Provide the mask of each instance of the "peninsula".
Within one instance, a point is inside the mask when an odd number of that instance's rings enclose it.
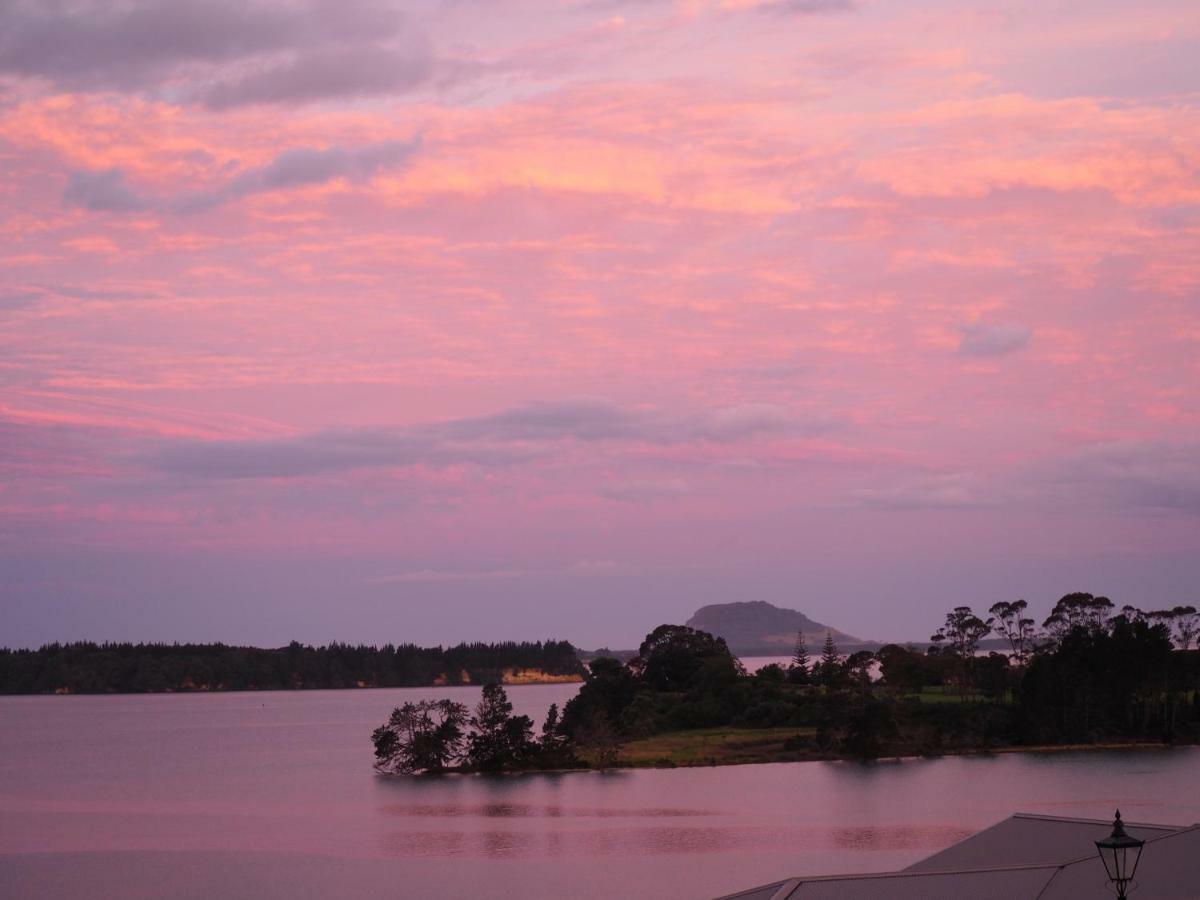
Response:
[[[386,771],[405,772],[452,769],[527,769],[701,765],[819,759],[871,758],[1000,751],[1200,742],[1200,650],[1192,649],[1200,624],[1194,606],[1145,612],[1128,606],[1115,615],[1109,599],[1078,592],[1061,598],[1039,631],[1025,614],[1025,601],[995,603],[984,619],[965,606],[950,611],[925,650],[893,644],[843,655],[830,630],[816,655],[798,635],[790,666],[771,664],[749,674],[722,638],[686,625],[661,625],[649,634],[629,662],[601,656],[592,660],[584,683],[560,714],[553,708],[536,740],[527,716],[511,716],[501,687],[490,686],[474,718],[458,703],[405,704],[375,735],[378,764]],[[981,655],[979,644],[992,634],[1008,643],[1008,652]],[[413,761],[435,747],[436,766]]]

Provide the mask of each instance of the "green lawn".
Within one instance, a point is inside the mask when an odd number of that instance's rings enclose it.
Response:
[[[944,703],[959,704],[968,699],[975,700],[974,696],[966,699],[956,688],[937,687],[924,687],[918,696],[922,703],[931,703],[935,704]]]
[[[629,742],[622,746],[618,766],[646,766],[665,765],[688,766],[761,762],[810,758],[813,752],[809,747],[817,729],[810,727],[788,727],[753,729],[724,727],[671,732]],[[804,738],[804,748],[785,750],[783,745],[789,738]]]

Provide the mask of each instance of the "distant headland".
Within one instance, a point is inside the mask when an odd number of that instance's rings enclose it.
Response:
[[[685,624],[689,627],[724,639],[731,652],[739,656],[791,656],[798,632],[803,632],[819,643],[828,632],[842,649],[860,649],[880,646],[880,642],[863,640],[834,627],[813,620],[797,610],[778,607],[768,602],[759,600],[706,605],[697,610]]]

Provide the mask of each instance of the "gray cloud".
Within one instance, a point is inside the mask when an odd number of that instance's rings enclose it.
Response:
[[[998,501],[997,486],[969,472],[956,472],[928,475],[887,486],[857,489],[852,494],[855,501],[863,506],[895,510],[972,508],[993,505]]]
[[[163,296],[161,292],[138,287],[120,288],[99,288],[88,285],[53,283],[41,283],[33,286],[52,295],[74,299],[89,300],[134,300],[155,299]]]
[[[457,571],[423,569],[371,577],[365,580],[370,584],[417,583],[439,583],[469,581],[481,581],[504,580],[525,577],[528,573],[523,570],[512,569],[494,570],[469,570]]]
[[[185,213],[202,211],[255,194],[325,183],[340,178],[363,182],[381,170],[402,164],[418,149],[419,139],[411,141],[392,141],[358,147],[298,148],[284,151],[268,164],[244,170],[234,175],[224,183],[201,190],[181,193],[165,198],[153,198],[139,193],[128,185],[120,169],[72,173],[63,195],[64,203],[95,211],[128,212],[148,209]]]
[[[104,170],[71,172],[62,198],[66,204],[94,211],[113,212],[131,212],[146,209],[151,204],[125,182],[124,173],[119,169],[113,168]]]
[[[580,399],[572,401],[532,404],[489,416],[457,421],[447,426],[453,434],[469,438],[486,437],[502,440],[577,440],[581,441],[620,440],[665,444],[699,441],[729,442],[772,433],[797,432],[812,433],[827,430],[833,423],[816,419],[801,421],[780,407],[767,404],[746,404],[724,407],[688,415],[674,415],[657,410],[643,410],[625,407],[600,399]]]
[[[858,6],[854,0],[771,0],[749,8],[753,11],[780,14],[793,14],[802,15],[855,10]],[[669,5],[674,0],[583,0],[578,4],[580,8],[604,12],[619,9],[651,8]],[[725,12],[743,11],[739,9]]]
[[[671,477],[667,478],[615,482],[603,485],[599,488],[598,493],[611,499],[628,502],[648,502],[660,499],[670,499],[684,496],[692,492],[692,486],[682,478]]]
[[[0,288],[0,310],[11,310],[20,309],[35,305],[41,300],[42,295],[36,292],[18,289],[14,290],[8,290]]]
[[[1092,445],[1050,465],[1041,475],[1046,480],[1052,482],[1056,490],[1108,506],[1168,510],[1200,515],[1200,445],[1187,442],[1118,441]]]
[[[0,74],[44,79],[59,87],[76,90],[120,90],[182,96],[220,107],[249,103],[283,103],[396,91],[412,87],[430,74],[429,52],[424,37],[411,27],[394,4],[373,0],[299,0],[277,4],[262,0],[133,0],[119,3],[106,0],[8,0],[0,6]]]
[[[852,491],[852,498],[858,505],[894,509],[945,508],[973,508],[993,506],[1012,506],[1059,509],[1152,510],[1200,515],[1200,446],[1193,442],[1116,441],[1088,445],[1068,453],[1005,472],[979,473],[966,471],[925,474]]]
[[[207,107],[219,109],[254,103],[279,103],[316,101],[342,97],[374,95],[405,91],[417,86],[429,78],[433,68],[431,54],[422,42],[404,54],[380,47],[340,47],[286,60],[240,77],[217,82],[199,92],[198,96]]]
[[[418,142],[391,141],[352,149],[336,146],[321,150],[310,148],[299,148],[282,152],[269,164],[239,173],[229,182],[228,193],[236,197],[267,191],[321,183],[340,177],[361,180],[371,177],[380,170],[403,162],[415,151]]]
[[[536,403],[504,411],[495,415],[459,420],[447,426],[451,434],[464,439],[488,438],[508,441],[527,440],[559,440],[569,438],[581,440],[604,440],[633,438],[643,431],[642,417],[635,412],[603,400],[586,398],[578,400],[549,403]]]
[[[1032,331],[1028,328],[1018,324],[1001,324],[993,325],[977,324],[963,327],[958,351],[961,355],[973,357],[986,357],[1003,355],[1024,349],[1031,341]]]
[[[373,468],[424,464],[441,465],[468,463],[491,465],[507,464],[529,457],[530,453],[519,448],[485,445],[465,446],[440,438],[437,434],[415,429],[409,431],[362,430],[339,432],[322,432],[285,439],[234,441],[180,442],[164,446],[149,459],[152,466],[170,474],[206,479],[294,478]]]
[[[775,0],[755,7],[758,11],[780,14],[810,15],[834,12],[842,12],[854,10],[857,5],[851,0]]]
[[[272,440],[177,442],[164,445],[147,459],[152,468],[174,475],[199,478],[289,478],[366,468],[414,465],[450,465],[466,463],[490,466],[507,465],[550,455],[564,442],[677,444],[698,441],[733,442],[773,433],[809,433],[829,426],[800,421],[771,406],[734,406],[686,416],[669,416],[653,411],[631,410],[602,400],[584,399],[576,401],[534,404],[487,416],[466,418],[399,429],[324,432]]]

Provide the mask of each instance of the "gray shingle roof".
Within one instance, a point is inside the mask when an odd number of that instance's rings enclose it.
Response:
[[[1111,833],[1111,821],[1017,814],[899,872],[835,876],[793,878],[730,896],[741,900],[851,900],[886,897],[890,900],[1072,900],[1083,897],[1108,895],[1104,869],[1096,855],[1093,842]],[[1200,896],[1200,824],[1192,827],[1127,823],[1129,834],[1146,840],[1136,882],[1138,900],[1197,900]]]
[[[909,872],[974,869],[1004,866],[1058,864],[1092,852],[1094,841],[1108,835],[1112,829],[1112,821],[1023,814],[1016,814],[904,869]],[[1146,840],[1179,831],[1180,826],[1172,826],[1126,823],[1132,835]]]

